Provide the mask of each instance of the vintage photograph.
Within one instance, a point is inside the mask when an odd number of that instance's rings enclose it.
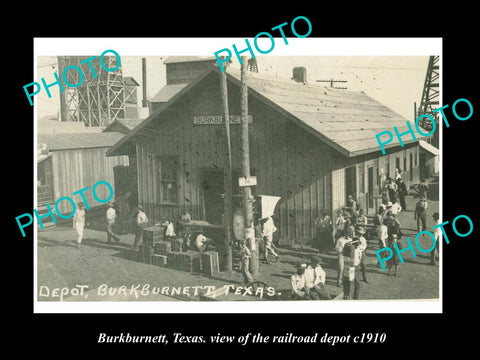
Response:
[[[193,55],[125,56],[119,51],[99,54],[37,56],[37,81],[42,87],[36,96],[36,219],[36,301],[41,302],[264,302],[301,301],[322,304],[368,300],[439,300],[441,285],[440,230],[432,228],[441,220],[439,115],[432,111],[440,106],[440,56],[266,56],[231,58],[222,73],[214,56]],[[416,235],[427,230],[435,236],[436,246],[428,234]],[[415,121],[422,114],[432,115]]]

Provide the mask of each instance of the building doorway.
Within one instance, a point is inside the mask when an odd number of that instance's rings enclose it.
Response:
[[[212,224],[222,224],[223,220],[224,206],[223,193],[224,195],[224,177],[223,168],[202,168],[200,171],[200,175],[201,187],[203,191],[203,213],[204,211],[206,221]],[[240,169],[232,169],[232,196],[241,195],[241,191],[238,183],[238,179],[240,176]],[[255,195],[255,187],[252,187],[252,195]],[[252,168],[251,175],[256,174]]]
[[[413,153],[410,153],[409,156],[409,161],[410,159],[409,166],[410,164],[409,169],[409,179],[411,183],[413,180]]]
[[[355,200],[356,198],[356,166],[352,166],[345,169],[345,198],[346,200],[350,194]]]
[[[373,199],[374,193],[374,171],[373,167],[368,167],[368,207],[369,209],[373,209],[374,207],[374,203]]]

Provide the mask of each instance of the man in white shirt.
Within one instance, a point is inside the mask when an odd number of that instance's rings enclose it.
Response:
[[[311,264],[306,267],[305,274],[305,280],[306,286],[310,291],[312,299],[331,300],[331,298],[324,286],[326,277],[325,271],[323,269],[320,264],[320,257],[313,256],[311,260]]]
[[[78,237],[76,243],[77,248],[80,245],[83,238],[84,229],[85,223],[85,218],[86,214],[85,210],[85,206],[83,202],[79,202],[77,211],[75,213],[73,220],[73,227],[76,229]]]
[[[108,209],[106,213],[107,227],[107,243],[111,245],[111,241],[112,237],[117,243],[121,240],[120,239],[116,233],[115,233],[113,228],[114,228],[116,217],[116,211],[114,207],[114,203],[109,201],[108,205]]]
[[[362,251],[360,247],[360,242],[358,239],[347,244],[343,249],[344,253],[344,265],[343,278],[344,300],[350,300],[352,299],[357,300],[359,297],[360,288],[359,273],[359,266],[360,264]]]
[[[358,247],[361,252],[361,257],[360,264],[359,264],[363,279],[364,282],[369,283],[367,279],[366,272],[366,268],[365,264],[366,260],[366,256],[367,242],[364,236],[363,235],[365,234],[365,230],[363,226],[357,226],[356,231],[356,233],[360,242],[359,246]]]
[[[352,241],[352,237],[348,234],[344,236],[340,237],[337,241],[335,248],[337,255],[338,264],[337,285],[339,288],[341,285],[341,280],[344,268],[344,258],[343,251],[345,244]]]
[[[278,261],[279,256],[274,250],[272,246],[273,240],[273,233],[277,231],[277,229],[271,217],[267,217],[263,224],[262,229],[262,235],[264,242],[264,257],[268,264],[268,253],[271,253],[276,259]]]
[[[142,242],[143,240],[143,230],[148,224],[148,219],[145,212],[144,211],[142,205],[137,205],[136,227],[135,237],[135,241],[133,247],[136,249],[141,240]]]
[[[345,228],[345,219],[343,215],[343,209],[342,211],[341,209],[337,211],[337,218],[335,222],[335,234],[334,239],[337,240],[342,236],[343,236]]]
[[[306,284],[305,271],[307,267],[306,263],[302,263],[298,262],[296,265],[296,273],[291,276],[292,298],[298,300],[307,300],[311,298],[310,291]]]

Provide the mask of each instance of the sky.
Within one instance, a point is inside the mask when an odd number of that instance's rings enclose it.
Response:
[[[409,120],[414,121],[414,102],[420,103],[428,62],[428,56],[257,56],[259,72],[282,78],[291,78],[293,67],[300,66],[307,67],[307,83],[318,86],[330,86],[330,83],[320,83],[315,80],[334,78],[338,80],[346,80],[348,83],[338,83],[333,86],[344,86],[353,91],[364,91],[365,93]],[[166,84],[165,67],[164,62],[170,56],[121,56],[123,76],[132,76],[139,84],[137,96],[140,107],[142,98],[142,57],[146,57],[147,69],[147,98],[151,98]],[[50,88],[53,97],[49,98],[43,89],[36,97],[37,107],[37,120],[49,116],[56,117],[60,111],[58,86]],[[54,73],[58,68],[56,56],[37,56],[37,79],[32,81],[40,82],[43,77],[48,84],[54,81]],[[234,58],[230,66],[234,68],[240,68],[238,61]],[[141,113],[142,117],[148,115],[145,110]]]

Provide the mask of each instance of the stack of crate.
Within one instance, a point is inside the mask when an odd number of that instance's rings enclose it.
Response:
[[[184,249],[184,238],[168,238],[164,236],[165,227],[161,226],[155,226],[143,230],[143,243],[139,248],[140,256],[142,262],[159,266],[163,266],[192,273],[197,272],[202,272],[208,275],[216,275],[219,271],[219,266],[218,253],[215,251],[207,251],[202,253],[195,251]]]
[[[143,229],[143,243],[139,247],[140,261],[148,264],[152,264],[153,259],[154,251],[156,244],[163,240],[164,235],[165,231],[165,227],[161,226],[153,226],[148,228]]]
[[[200,253],[201,255],[201,263],[202,271],[204,274],[212,276],[218,273],[219,273],[219,263],[218,252],[214,251],[207,251]]]

